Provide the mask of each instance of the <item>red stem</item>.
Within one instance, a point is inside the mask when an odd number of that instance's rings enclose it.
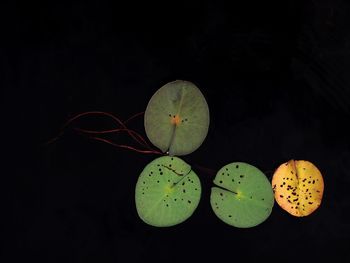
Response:
[[[63,125],[59,134],[47,142],[46,145],[51,143],[57,140],[63,133],[65,128],[74,121],[84,116],[91,115],[102,115],[107,116],[111,118],[119,124],[123,128],[118,128],[114,129],[98,131],[79,128],[73,128],[76,130],[83,133],[90,134],[105,134],[117,132],[122,132],[122,131],[126,132],[137,142],[142,146],[147,148],[150,150],[141,150],[128,145],[118,144],[112,142],[106,139],[101,138],[93,136],[89,138],[101,141],[117,147],[132,150],[141,153],[154,154],[158,154],[162,155],[163,153],[157,150],[153,150],[152,148],[140,134],[132,130],[127,128],[125,124],[135,118],[145,113],[143,112],[138,113],[130,117],[124,122],[115,116],[109,113],[98,111],[88,111],[90,112],[85,112],[78,114],[71,118]]]
[[[130,131],[120,119],[111,114],[106,112],[96,111],[88,111],[90,112],[85,112],[78,114],[67,121],[63,127],[61,128],[63,129],[67,127],[70,123],[79,118],[88,115],[104,115],[109,117],[116,121],[120,126],[127,130],[128,130],[129,135],[137,142],[142,145],[148,148],[150,148],[150,147],[145,141],[142,137],[135,132],[134,133],[138,135],[135,135],[131,132]]]
[[[95,137],[88,137],[95,140],[101,141],[116,147],[123,148],[137,152],[147,154],[156,154],[163,155],[163,153],[159,151],[155,150],[141,150],[127,145],[119,144],[114,143],[109,140],[103,138]]]
[[[137,117],[144,114],[144,112],[140,112],[138,113],[137,113],[130,117],[126,120],[125,119],[124,124],[128,123],[128,122]]]

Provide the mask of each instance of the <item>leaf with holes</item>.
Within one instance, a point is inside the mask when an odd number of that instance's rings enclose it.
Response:
[[[188,154],[196,150],[202,143],[207,135],[209,124],[209,111],[207,103],[203,95],[197,87],[191,82],[178,80],[169,83],[160,88],[152,97],[149,102],[145,112],[144,121],[146,133],[150,141],[163,152],[169,152],[169,155],[175,155],[179,156]]]
[[[214,180],[215,187],[212,187],[210,200],[213,211],[221,220],[230,225],[242,228],[247,228],[255,226],[261,223],[267,219],[271,213],[274,202],[274,198],[270,183],[264,174],[260,170],[253,166],[246,163],[236,162],[227,165],[219,170]]]
[[[272,184],[276,200],[280,207],[289,213],[294,216],[300,217],[309,215],[313,212],[320,206],[324,189],[324,183],[322,175],[316,166],[310,162],[302,160],[298,161],[290,160],[290,161],[279,166],[275,172],[272,180]]]
[[[172,226],[181,223],[191,216],[197,207],[201,196],[201,185],[198,177],[191,169],[189,165],[179,158],[175,157],[164,156],[154,160],[145,167],[138,179],[135,192],[135,201],[138,214],[143,221],[148,224],[153,226],[162,227]]]

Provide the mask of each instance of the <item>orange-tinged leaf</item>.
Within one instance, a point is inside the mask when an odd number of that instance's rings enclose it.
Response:
[[[315,165],[308,161],[300,160],[301,161],[290,160],[290,161],[279,166],[273,175],[272,184],[276,202],[280,205],[280,207],[292,215],[297,217],[308,216],[320,206],[324,189],[324,182],[321,173]]]

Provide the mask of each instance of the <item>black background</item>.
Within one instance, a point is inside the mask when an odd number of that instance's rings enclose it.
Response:
[[[350,241],[349,192],[349,173],[350,151],[349,147],[350,79],[350,4],[339,0],[329,1],[281,1],[275,3],[244,1],[229,4],[217,1],[176,2],[159,5],[144,3],[115,4],[75,2],[64,4],[59,1],[44,5],[25,5],[9,4],[8,8],[13,14],[6,22],[9,36],[3,43],[2,56],[3,106],[17,116],[3,118],[16,138],[6,155],[16,157],[11,164],[16,190],[5,192],[11,207],[9,222],[16,227],[8,232],[10,237],[4,250],[8,252],[7,246],[16,248],[16,253],[10,253],[13,260],[23,256],[46,262],[118,262],[151,261],[178,262],[190,259],[203,260],[275,259],[281,261],[304,259],[320,260],[326,255],[346,260]],[[94,110],[110,112],[124,120],[136,113],[144,111],[149,99],[159,87],[177,78],[192,81],[201,89],[209,105],[211,120],[208,136],[200,149],[182,159],[194,166],[199,165],[216,170],[233,161],[243,161],[257,166],[271,179],[274,170],[282,163],[291,159],[312,161],[321,171],[326,182],[322,205],[316,212],[305,218],[292,217],[275,204],[272,214],[263,224],[251,229],[233,228],[220,221],[211,210],[209,199],[213,174],[197,171],[202,184],[202,199],[193,216],[182,224],[169,228],[154,228],[143,223],[138,217],[134,202],[135,183],[144,166],[156,157],[132,152],[91,140],[74,132],[71,126],[99,129],[112,127],[113,123],[105,117],[91,117],[70,126],[58,140],[48,145],[43,144],[58,134],[62,125],[74,114]],[[129,126],[144,135],[143,120],[140,116]],[[34,128],[35,154],[23,146],[32,140],[27,131]],[[133,144],[129,137],[116,135],[110,138],[119,143]]]

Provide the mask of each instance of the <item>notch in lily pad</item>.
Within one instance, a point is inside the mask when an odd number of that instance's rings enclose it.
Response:
[[[260,224],[266,220],[271,213],[274,203],[274,197],[270,182],[261,170],[249,164],[241,162],[234,162],[222,167],[218,172],[214,180],[216,186],[212,187],[210,201],[214,213],[224,222],[234,227],[245,228],[253,227]]]
[[[201,185],[198,177],[187,163],[177,157],[164,156],[154,160],[146,166],[140,175],[137,182],[135,192],[135,199],[137,212],[140,218],[147,224],[158,227],[167,227],[176,225],[182,223],[190,217],[198,206],[201,194]]]
[[[168,152],[172,156],[179,156],[186,155],[196,150],[203,142],[208,133],[209,123],[209,109],[205,98],[197,86],[192,83],[187,81],[178,80],[168,83],[163,86],[153,95],[148,104],[145,112],[144,121],[145,129],[147,136],[152,143],[164,153]]]

